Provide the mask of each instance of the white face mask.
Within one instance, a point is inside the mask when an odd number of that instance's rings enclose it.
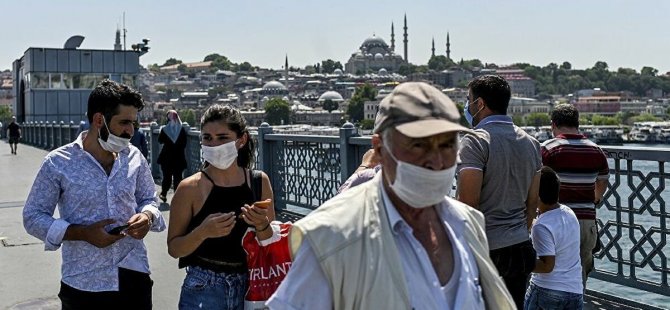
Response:
[[[401,161],[395,158],[389,148],[385,146],[384,146],[396,163],[396,168],[395,181],[390,186],[396,195],[403,201],[414,208],[426,208],[440,203],[445,200],[445,196],[450,194],[456,170],[456,164],[449,168],[443,170],[435,171]]]
[[[108,126],[107,126],[105,118],[103,116],[103,121],[108,132],[108,136],[107,141],[102,140],[99,129],[98,132],[99,136],[98,141],[101,147],[105,150],[109,152],[118,153],[127,148],[130,142],[130,138],[123,138],[115,135],[111,133]]]
[[[226,169],[232,165],[236,160],[238,155],[238,151],[236,145],[237,140],[220,145],[212,147],[203,145],[201,146],[202,154],[203,159],[215,167],[222,170]]]

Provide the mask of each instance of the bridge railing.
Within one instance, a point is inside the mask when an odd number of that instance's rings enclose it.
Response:
[[[599,235],[604,247],[596,256],[596,271],[591,274],[593,278],[666,297],[670,296],[668,256],[668,236],[670,232],[670,213],[666,202],[670,200],[670,191],[665,190],[670,181],[667,162],[670,158],[670,149],[607,146],[603,148],[610,161],[610,176],[608,188],[601,204],[597,207]],[[370,137],[359,137],[355,128],[350,124],[346,124],[340,129],[339,136],[317,136],[273,133],[273,128],[264,123],[252,136],[256,146],[255,167],[267,173],[270,178],[275,196],[275,205],[278,211],[306,214],[334,196],[340,184],[355,171],[363,155],[370,147]],[[24,127],[24,142],[41,148],[52,149],[74,140],[77,127],[72,124],[38,123],[26,123]],[[202,162],[200,151],[200,132],[191,130],[186,124],[188,139],[186,151],[188,165],[186,174],[190,175],[198,171]],[[150,161],[154,178],[160,179],[161,173],[156,161],[161,146],[157,141],[160,127],[153,123],[151,128],[141,129],[150,145]]]

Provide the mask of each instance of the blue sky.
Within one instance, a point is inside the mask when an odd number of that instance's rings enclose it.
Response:
[[[455,60],[476,58],[501,65],[522,62],[540,65],[570,61],[575,69],[590,67],[597,61],[604,60],[613,69],[625,66],[639,70],[644,66],[652,66],[663,72],[670,71],[670,19],[666,17],[670,9],[670,1],[576,0],[552,1],[523,0],[497,1],[470,0],[466,1],[414,1],[378,0],[302,1],[294,0],[256,1],[150,1],[134,0],[96,1],[74,0],[44,1],[0,1],[0,18],[4,25],[0,38],[0,70],[11,68],[12,61],[20,57],[28,47],[61,47],[67,38],[76,34],[86,36],[81,48],[105,49],[112,48],[116,29],[125,10],[128,46],[146,37],[150,39],[151,51],[140,59],[143,65],[162,63],[171,56],[188,62],[201,60],[212,51],[226,56],[235,62],[247,61],[263,67],[281,68],[287,53],[290,65],[303,67],[330,58],[344,63],[366,37],[376,34],[390,43],[390,23],[394,21],[396,32],[396,52],[402,54],[402,15],[407,14],[409,30],[409,58],[412,63],[425,64],[430,56],[431,38],[435,37],[437,53],[445,54],[446,32],[450,31],[452,56]]]

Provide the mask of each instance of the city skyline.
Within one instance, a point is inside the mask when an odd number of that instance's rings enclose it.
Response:
[[[655,67],[661,74],[670,71],[670,41],[666,39],[668,24],[664,15],[670,8],[670,2],[652,1],[640,5],[624,1],[565,1],[558,5],[542,5],[530,0],[500,3],[491,1],[469,1],[465,3],[445,3],[438,1],[426,1],[410,4],[400,1],[367,1],[363,3],[348,0],[335,3],[317,3],[297,1],[270,2],[252,1],[229,3],[214,1],[201,1],[194,4],[173,1],[145,2],[117,1],[111,11],[106,4],[69,0],[60,2],[32,1],[17,3],[0,3],[0,12],[17,12],[3,16],[7,26],[0,36],[4,48],[0,50],[0,70],[11,69],[11,63],[30,47],[47,47],[60,48],[70,35],[86,36],[81,49],[113,49],[115,30],[122,27],[122,15],[126,13],[127,47],[149,37],[151,50],[141,58],[141,65],[160,64],[172,56],[186,62],[201,61],[207,54],[218,53],[237,63],[247,61],[256,66],[277,69],[283,67],[285,54],[289,59],[289,65],[302,68],[329,58],[344,64],[364,40],[374,34],[390,44],[391,22],[395,24],[396,54],[403,55],[402,34],[403,16],[407,14],[409,41],[409,61],[414,64],[426,64],[431,54],[431,41],[435,37],[436,55],[446,55],[446,35],[450,33],[451,55],[454,60],[478,58],[483,62],[505,65],[521,62],[544,66],[552,62],[560,64],[567,60],[577,69],[591,68],[596,61],[605,61],[613,71],[622,66],[639,71],[644,66]],[[29,8],[31,14],[19,14]]]

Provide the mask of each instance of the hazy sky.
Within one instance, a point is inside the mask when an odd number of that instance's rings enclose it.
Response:
[[[570,61],[574,68],[592,67],[597,60],[604,60],[613,69],[625,66],[639,70],[644,66],[652,66],[663,72],[670,71],[670,1],[576,0],[552,1],[523,0],[495,1],[471,0],[452,1],[340,0],[334,1],[298,0],[238,1],[150,1],[134,0],[94,1],[82,0],[36,1],[26,0],[18,1],[0,0],[0,13],[3,29],[0,33],[0,70],[11,68],[11,63],[22,55],[28,47],[60,47],[73,34],[86,36],[81,48],[109,49],[113,47],[115,31],[126,11],[127,47],[145,38],[151,39],[149,53],[141,57],[141,64],[162,64],[168,57],[175,57],[186,62],[201,61],[205,55],[215,52],[226,56],[236,63],[246,61],[262,67],[280,68],[284,62],[284,55],[288,54],[290,65],[302,67],[329,58],[345,63],[366,37],[376,34],[390,43],[390,24],[395,22],[396,52],[402,55],[402,15],[407,13],[409,32],[409,60],[415,64],[425,64],[430,56],[431,38],[435,37],[436,53],[444,55],[447,30],[451,38],[451,57],[456,60],[475,58],[500,65],[524,62],[543,66],[551,62]]]

